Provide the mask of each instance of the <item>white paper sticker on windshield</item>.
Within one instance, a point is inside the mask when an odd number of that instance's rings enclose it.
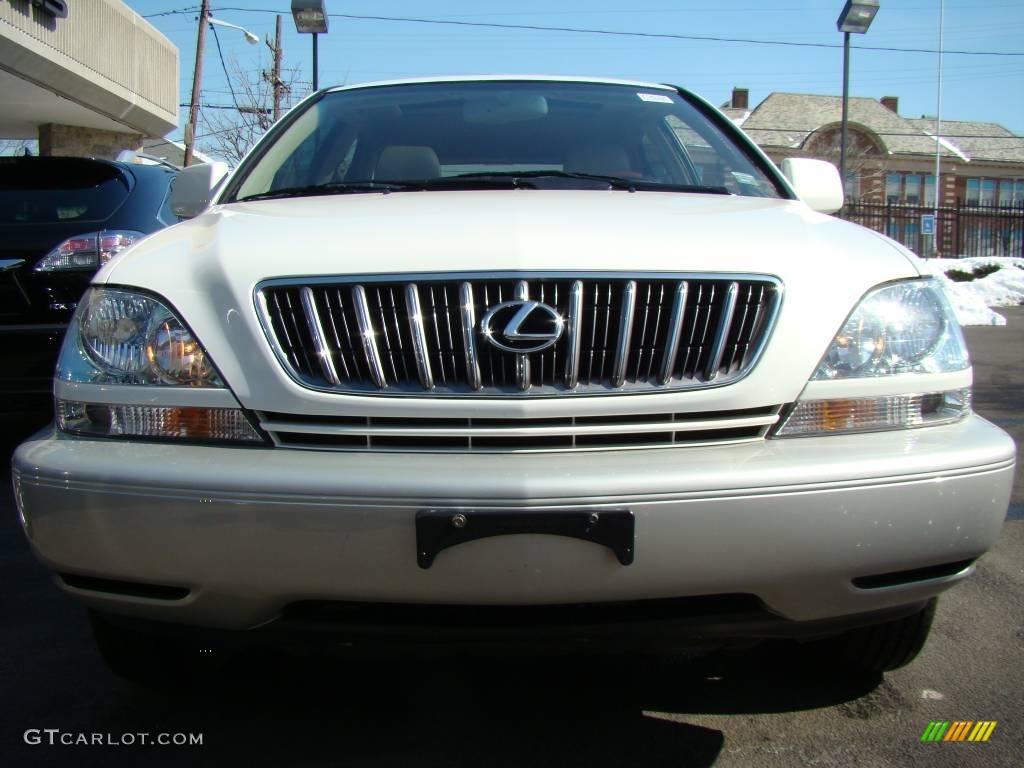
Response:
[[[674,103],[671,97],[661,94],[637,93],[638,97],[645,102],[666,103],[670,104]]]

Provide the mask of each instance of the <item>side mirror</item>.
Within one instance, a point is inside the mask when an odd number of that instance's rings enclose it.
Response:
[[[782,170],[798,197],[812,209],[824,213],[833,213],[841,209],[844,203],[844,193],[838,170],[833,164],[825,161],[806,158],[788,158],[783,161]]]
[[[224,162],[214,162],[189,166],[180,172],[175,180],[171,195],[171,207],[174,214],[183,219],[197,216],[210,205],[215,190],[230,170]]]

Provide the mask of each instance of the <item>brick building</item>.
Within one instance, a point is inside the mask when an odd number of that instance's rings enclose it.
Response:
[[[980,252],[1019,255],[1024,243],[1024,166],[1024,140],[998,124],[985,122],[941,121],[941,137],[936,141],[935,118],[907,118],[899,115],[897,97],[884,97],[879,100],[855,97],[849,99],[846,191],[850,209],[867,210],[884,205],[889,211],[883,223],[866,222],[920,252],[937,248],[942,254],[954,254],[976,245]],[[748,90],[737,87],[723,109],[778,165],[787,157],[813,157],[839,164],[842,105],[841,97],[790,93],[772,93],[751,110]],[[939,243],[923,243],[918,216],[909,216],[906,209],[927,209],[935,207],[935,169],[937,148],[940,165],[940,222]]]

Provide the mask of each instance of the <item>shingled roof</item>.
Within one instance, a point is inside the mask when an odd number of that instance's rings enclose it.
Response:
[[[822,127],[840,123],[842,114],[842,97],[777,92],[771,94],[760,103],[742,125],[743,130],[759,145],[766,148],[799,149],[812,133]],[[911,121],[901,117],[874,99],[859,97],[850,97],[848,123],[865,127],[877,136],[890,154],[935,155],[935,139]],[[945,145],[940,149],[943,155],[953,157],[961,155],[956,148]]]
[[[974,161],[1009,162],[1024,163],[1024,138],[1016,135],[999,124],[982,122],[941,120],[940,129],[945,142],[956,147],[964,156]],[[905,120],[930,136],[935,136],[935,118],[921,118]]]

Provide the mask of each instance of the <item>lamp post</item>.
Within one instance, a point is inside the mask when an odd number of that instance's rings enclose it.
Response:
[[[210,24],[240,30],[244,35],[247,42],[251,44],[258,44],[260,38],[246,29],[238,25],[210,17],[208,17],[206,21]]]
[[[240,26],[214,19],[210,15],[209,0],[202,0],[200,11],[197,39],[197,46],[189,116],[189,120],[186,126],[184,139],[185,149],[183,164],[186,167],[192,164],[194,154],[195,136],[199,110],[205,35],[207,24],[213,24],[238,29],[243,32],[247,41],[252,44],[259,43],[258,37]]]
[[[325,0],[291,0],[291,10],[298,33],[312,33],[312,53],[313,91],[318,90],[318,35],[328,32],[328,18],[325,5]]]
[[[840,174],[844,191],[847,185],[846,164],[848,119],[849,81],[850,33],[862,34],[866,33],[879,9],[879,0],[848,0],[837,20],[837,30],[844,33],[844,53],[840,161]]]

